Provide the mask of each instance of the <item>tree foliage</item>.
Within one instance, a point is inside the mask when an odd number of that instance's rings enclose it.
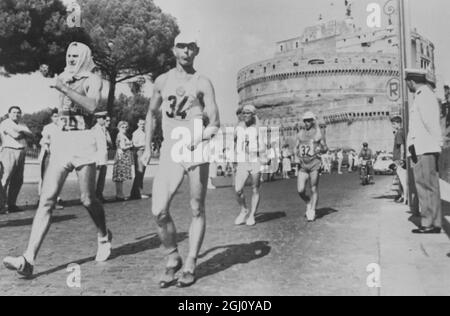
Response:
[[[110,83],[110,88],[107,105],[108,111],[112,114],[116,84],[144,74],[152,73],[154,77],[170,68],[174,62],[171,50],[174,39],[179,32],[175,19],[171,16],[165,13],[150,0],[79,0],[82,10],[82,24],[91,37],[95,61]]]
[[[84,30],[79,28],[71,29],[66,26],[66,8],[60,0],[2,0],[0,3],[0,67],[4,67],[5,75],[21,73],[28,73],[36,71],[43,64],[49,65],[50,73],[47,75],[52,75],[63,71],[65,64],[65,51],[69,43],[73,41],[78,41],[90,44],[89,36]]]
[[[66,9],[60,0],[0,0],[0,71],[3,66],[7,74],[28,73],[38,70],[42,64],[49,65],[49,76],[63,71],[65,64],[65,52],[69,43],[73,41],[83,42],[92,48],[95,61],[110,84],[110,89],[107,102],[107,111],[114,117],[113,112],[116,84],[144,74],[151,74],[155,77],[173,66],[174,62],[171,50],[174,39],[179,32],[176,20],[156,6],[152,0],[78,0],[82,14],[82,28],[69,28],[66,23],[67,14]]]

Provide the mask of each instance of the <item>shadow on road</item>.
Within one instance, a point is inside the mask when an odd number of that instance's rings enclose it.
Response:
[[[321,219],[325,217],[334,213],[340,212],[338,210],[331,208],[321,208],[316,211],[316,220]]]
[[[12,227],[31,226],[33,222],[33,218],[27,218],[25,219],[21,219],[5,221],[0,222],[0,228]],[[72,215],[65,215],[61,216],[53,216],[52,219],[52,223],[57,223],[67,221],[69,221],[77,218],[76,216]]]
[[[373,199],[384,199],[393,200],[398,196],[396,195],[383,195],[379,196],[373,197]]]
[[[271,221],[286,217],[286,213],[284,212],[275,212],[271,213],[262,213],[256,214],[255,219],[257,223],[262,223]]]
[[[268,241],[259,241],[248,244],[221,246],[210,249],[198,257],[200,258],[204,258],[210,253],[214,252],[221,249],[225,250],[215,255],[206,261],[201,263],[197,268],[196,272],[198,279],[219,273],[228,269],[237,264],[247,264],[252,261],[263,258],[270,253],[271,249]]]
[[[128,256],[140,253],[148,250],[152,250],[160,247],[161,243],[158,236],[154,234],[149,237],[136,242],[123,245],[117,248],[113,248],[111,257],[108,262],[123,256]],[[48,275],[64,270],[71,264],[75,264],[82,265],[95,260],[95,256],[86,258],[64,264],[46,271],[41,272],[33,276],[31,279],[32,280],[36,279],[42,276]],[[185,232],[177,234],[177,242],[181,242],[187,238],[188,238],[188,233]]]
[[[123,256],[128,256],[137,254],[145,251],[160,248],[161,244],[160,240],[157,234],[154,234],[149,237],[136,242],[127,244],[119,247],[120,248],[114,248],[111,256],[110,260],[116,259]],[[188,233],[184,232],[177,234],[177,243],[181,242],[188,238]]]

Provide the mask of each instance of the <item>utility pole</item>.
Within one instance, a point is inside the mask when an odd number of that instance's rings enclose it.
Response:
[[[411,30],[410,11],[410,5],[409,0],[397,0],[397,4],[399,19],[398,17],[399,25],[398,30],[400,39],[399,44],[401,61],[400,64],[400,76],[402,91],[402,106],[403,126],[406,137],[409,132],[409,92],[405,78],[405,69],[409,68],[413,65],[412,60]],[[419,208],[416,189],[414,181],[414,177],[410,160],[407,159],[407,172],[408,194],[408,200],[411,211],[418,212]],[[405,141],[405,151],[408,152],[408,146]]]

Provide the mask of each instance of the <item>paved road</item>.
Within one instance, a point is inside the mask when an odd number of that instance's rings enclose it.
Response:
[[[263,185],[261,208],[256,227],[232,226],[238,211],[233,192],[226,180],[218,179],[219,190],[209,191],[207,204],[208,228],[198,269],[199,281],[191,288],[182,290],[174,288],[161,291],[157,286],[158,277],[164,266],[163,255],[150,212],[150,200],[106,204],[108,223],[115,236],[113,259],[103,264],[94,263],[93,258],[96,248],[96,237],[95,230],[86,212],[73,200],[73,206],[54,213],[53,225],[42,248],[36,267],[37,277],[30,281],[20,279],[14,274],[0,267],[0,295],[195,295],[379,295],[378,290],[366,287],[367,265],[379,262],[379,205],[384,199],[391,181],[391,177],[379,177],[375,186],[361,187],[355,174],[334,175],[322,177],[319,220],[311,225],[304,221],[305,207],[297,196],[295,180],[279,181]],[[26,244],[33,215],[32,210],[21,213],[0,216],[0,256],[21,253]],[[188,188],[185,183],[172,203],[173,217],[177,224],[181,254],[187,253],[190,213],[187,207]],[[69,288],[65,282],[69,274],[66,269],[71,262],[81,264],[82,278],[81,288]],[[35,186],[26,185],[20,201],[32,203],[36,198]],[[62,196],[66,201],[79,194],[75,182],[68,182]],[[113,188],[110,183],[106,195],[113,195]],[[145,188],[150,189],[152,183],[148,180]]]

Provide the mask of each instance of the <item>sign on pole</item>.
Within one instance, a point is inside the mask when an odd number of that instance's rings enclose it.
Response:
[[[402,87],[400,80],[397,78],[393,78],[389,80],[387,84],[386,91],[388,98],[390,101],[394,102],[398,101],[401,97],[401,93]]]

